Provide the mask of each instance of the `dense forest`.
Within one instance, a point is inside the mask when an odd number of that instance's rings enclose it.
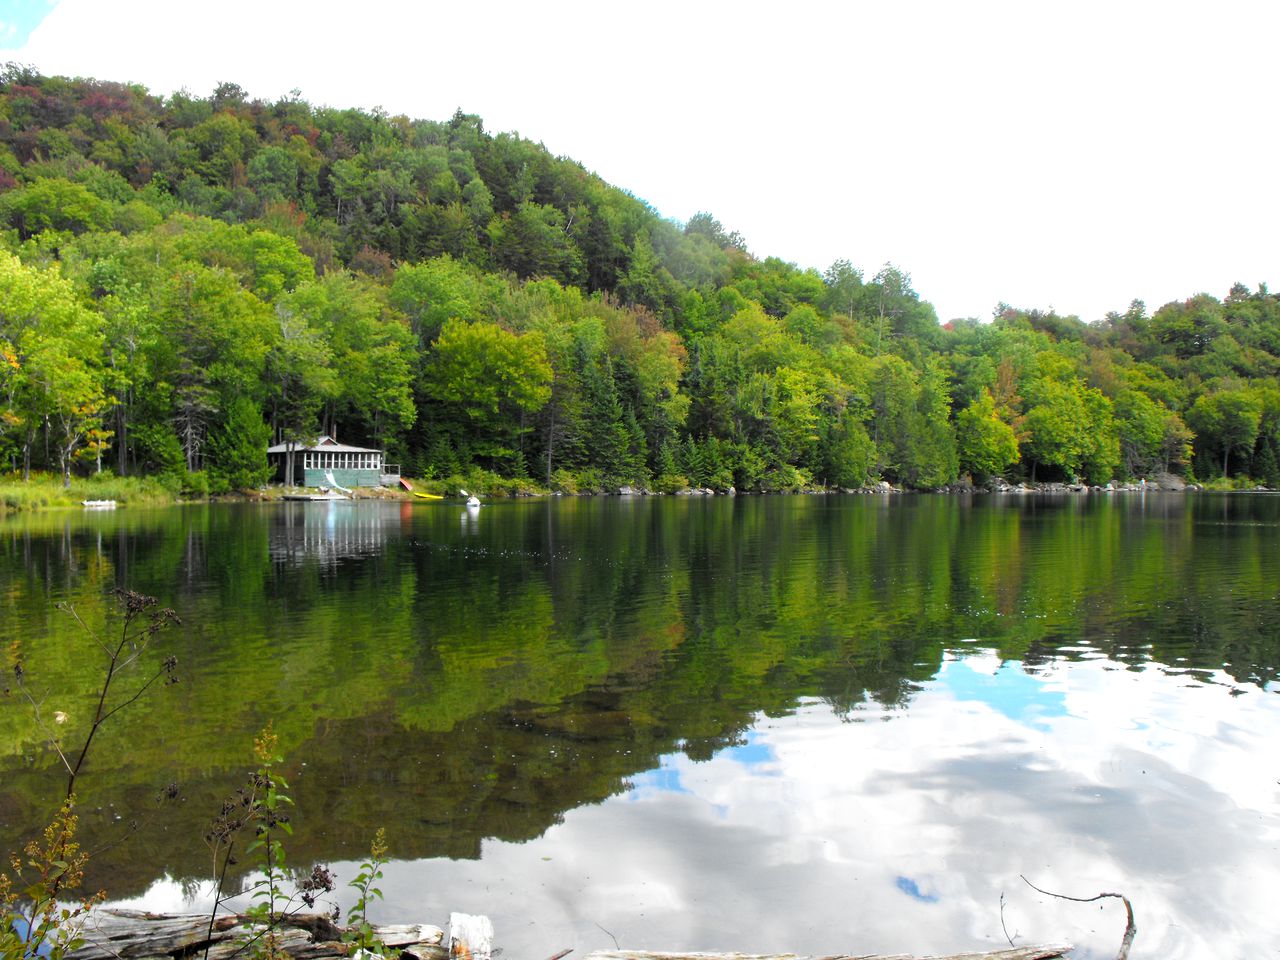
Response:
[[[708,213],[679,224],[534,141],[486,131],[480,118],[460,112],[442,122],[310,105],[295,94],[270,104],[223,83],[209,96],[157,96],[136,85],[50,77],[10,64],[0,83],[0,463],[24,477],[34,470],[153,475],[190,494],[261,484],[267,443],[330,434],[346,442],[385,447],[409,476],[578,491],[632,483],[667,492],[690,485],[755,490],[861,486],[877,479],[928,490],[968,477],[1104,482],[1171,471],[1204,480],[1280,485],[1280,298],[1236,283],[1222,301],[1204,292],[1149,313],[1141,301],[1094,321],[1000,304],[992,319],[940,321],[902,268],[887,264],[870,277],[845,260],[820,271],[757,255]]]

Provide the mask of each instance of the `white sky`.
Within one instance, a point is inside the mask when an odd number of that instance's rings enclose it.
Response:
[[[352,3],[225,0],[215,5],[153,0],[0,0],[0,58],[33,64],[44,72],[140,82],[161,95],[182,88],[204,96],[222,79],[237,82],[252,95],[271,100],[297,87],[312,104],[371,107],[428,119],[445,119],[457,107],[482,115],[489,131],[516,130],[651,202],[666,217],[684,220],[704,208],[746,237],[753,251],[821,269],[844,257],[872,276],[885,260],[905,268],[942,317],[989,317],[999,300],[1096,319],[1141,297],[1150,308],[1203,291],[1222,297],[1233,282],[1276,284],[1280,203],[1274,172],[1279,135],[1273,112],[1280,5],[1272,2],[842,2],[617,2]],[[31,17],[31,7],[50,9],[24,42],[4,25]]]

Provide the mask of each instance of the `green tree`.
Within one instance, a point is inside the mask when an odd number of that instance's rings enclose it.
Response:
[[[30,185],[12,190],[0,197],[0,218],[18,230],[19,236],[25,239],[46,230],[68,231],[77,234],[92,230],[103,230],[111,227],[112,215],[111,203],[103,200],[81,185],[58,178],[39,179]]]
[[[877,459],[876,450],[862,420],[851,411],[846,411],[844,415],[829,428],[824,451],[824,471],[828,482],[838,487],[855,488],[866,486],[873,476]]]
[[[299,168],[295,155],[284,147],[268,146],[257,152],[249,162],[247,168],[248,183],[264,204],[296,199]]]
[[[525,417],[535,413],[549,400],[552,372],[541,335],[533,334],[519,336],[489,322],[467,324],[458,320],[447,320],[433,348],[426,386],[428,397],[461,415],[460,430],[478,433],[481,452],[493,465],[509,464],[521,439]]]
[[[72,286],[54,270],[28,267],[9,254],[0,253],[0,361],[5,369],[0,381],[5,387],[3,418],[7,430],[18,435],[22,454],[24,478],[29,476],[32,453],[42,428],[53,443],[64,485],[69,484],[71,462],[93,435],[102,433],[102,415],[106,405],[100,369],[102,342],[101,318],[81,305]]]
[[[1247,453],[1253,449],[1261,423],[1263,405],[1261,399],[1250,390],[1229,388],[1202,395],[1196,401],[1188,412],[1189,425],[1197,432],[1196,446],[1197,462],[1201,460],[1203,454],[1214,448],[1222,455],[1222,477],[1229,476],[1230,459],[1233,452]]]
[[[208,448],[209,472],[215,480],[216,489],[244,489],[257,487],[266,482],[272,472],[266,456],[271,431],[256,403],[248,397],[238,397],[229,404],[224,424],[210,436]]]
[[[554,207],[528,201],[489,224],[488,233],[496,264],[522,277],[548,276],[563,283],[574,283],[580,281],[583,265],[580,251],[566,230],[564,215]]]
[[[960,412],[956,418],[957,444],[960,470],[981,479],[999,475],[1019,460],[1018,444],[1013,429],[996,415],[994,399],[989,391],[984,391],[980,397]]]
[[[397,268],[389,294],[389,302],[407,318],[420,344],[424,347],[436,338],[447,319],[458,319],[469,322],[484,319],[502,294],[504,285],[495,277],[446,255],[422,263],[404,264]]]
[[[1188,444],[1192,436],[1179,415],[1141,391],[1126,388],[1115,400],[1115,416],[1123,468],[1128,476],[1138,476],[1157,471],[1165,471],[1185,463],[1190,455]]]
[[[304,391],[295,395],[295,404],[303,404],[293,417],[300,426],[320,401],[328,405],[323,431],[337,436],[339,423],[356,427],[379,445],[412,426],[417,417],[412,390],[416,357],[413,335],[403,317],[389,306],[385,288],[363,276],[333,270],[320,279],[299,287],[293,294],[283,298],[276,312],[283,319],[287,310],[303,321],[286,341],[287,351],[281,358],[283,370],[292,370],[294,382]]]
[[[278,302],[274,311],[280,333],[266,357],[266,375],[271,383],[269,406],[271,411],[270,433],[274,439],[289,444],[306,444],[321,432],[319,422],[321,409],[341,394],[339,379],[333,368],[333,352],[321,329],[313,324],[310,311],[315,305],[308,296],[309,286]],[[292,452],[286,455],[286,476],[293,476]]]
[[[931,362],[920,375],[902,358],[888,354],[877,359],[871,381],[871,392],[875,446],[879,456],[878,468],[898,481],[912,486],[928,488],[945,485],[956,478],[958,466],[954,428],[948,417],[950,401],[945,373],[939,364]]]

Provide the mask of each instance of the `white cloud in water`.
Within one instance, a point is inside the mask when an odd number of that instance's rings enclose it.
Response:
[[[843,257],[872,274],[887,260],[906,268],[942,317],[989,316],[998,301],[1078,313],[1088,321],[1143,297],[1150,308],[1203,290],[1222,297],[1232,282],[1277,281],[1279,199],[1271,167],[1280,134],[1270,117],[1280,5],[1266,2],[991,3],[866,3],[654,2],[643,4],[491,2],[483,5],[399,3],[365,4],[230,1],[214,6],[151,1],[61,0],[11,58],[53,73],[133,80],[163,95],[183,87],[202,96],[227,79],[268,100],[298,87],[310,101],[442,119],[459,106],[483,116],[489,130],[517,130],[652,202],[664,216],[685,220],[703,208],[746,236],[754,250],[821,269]]]
[[[579,953],[612,946],[612,937],[630,949],[942,953],[1003,945],[999,897],[1006,896],[1005,922],[1021,943],[1069,940],[1085,948],[1077,956],[1113,956],[1124,928],[1123,906],[1070,904],[1037,895],[1018,878],[1021,873],[1044,888],[1080,897],[1118,889],[1134,901],[1140,930],[1134,957],[1261,956],[1272,944],[1271,903],[1280,884],[1280,802],[1273,765],[1260,762],[1280,739],[1280,697],[1251,688],[1234,697],[1226,676],[1209,686],[1157,666],[1135,673],[1104,660],[1040,666],[1031,678],[1019,666],[981,655],[948,662],[903,710],[870,706],[839,719],[825,704],[809,703],[787,718],[761,718],[745,744],[697,764],[678,754],[665,758],[662,769],[637,776],[635,792],[566,812],[563,822],[529,843],[485,842],[481,861],[427,860],[389,864],[384,882],[386,920],[444,923],[450,910],[490,914],[508,956],[549,955],[572,945]],[[173,883],[160,883],[155,902],[173,909]],[[354,876],[354,864],[335,864],[339,877]]]

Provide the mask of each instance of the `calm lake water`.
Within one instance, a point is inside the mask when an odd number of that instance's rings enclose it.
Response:
[[[182,680],[111,721],[81,782],[85,831],[95,855],[90,880],[118,900],[172,910],[207,906],[211,855],[201,839],[213,815],[251,767],[251,737],[270,720],[279,734],[297,805],[291,863],[330,862],[345,883],[380,825],[392,844],[378,919],[445,923],[450,909],[490,914],[509,959],[605,947],[935,953],[1006,945],[1005,930],[1019,942],[1072,940],[1083,956],[1114,956],[1124,927],[1123,907],[1049,900],[1020,880],[1078,897],[1119,890],[1134,900],[1139,928],[1134,957],[1273,956],[1280,863],[1280,497],[1134,494],[1107,498],[809,497],[501,502],[470,512],[455,504],[368,503],[237,505],[51,513],[0,520],[0,648],[7,677],[19,659],[46,713],[65,711],[69,743],[90,714],[102,657],[55,603],[68,600],[93,625],[105,623],[115,585],[154,595],[181,615],[185,626],[160,637],[148,660],[176,653]],[[0,848],[7,849],[45,822],[60,779],[24,704],[0,696]],[[182,799],[157,806],[157,790],[178,782]]]

